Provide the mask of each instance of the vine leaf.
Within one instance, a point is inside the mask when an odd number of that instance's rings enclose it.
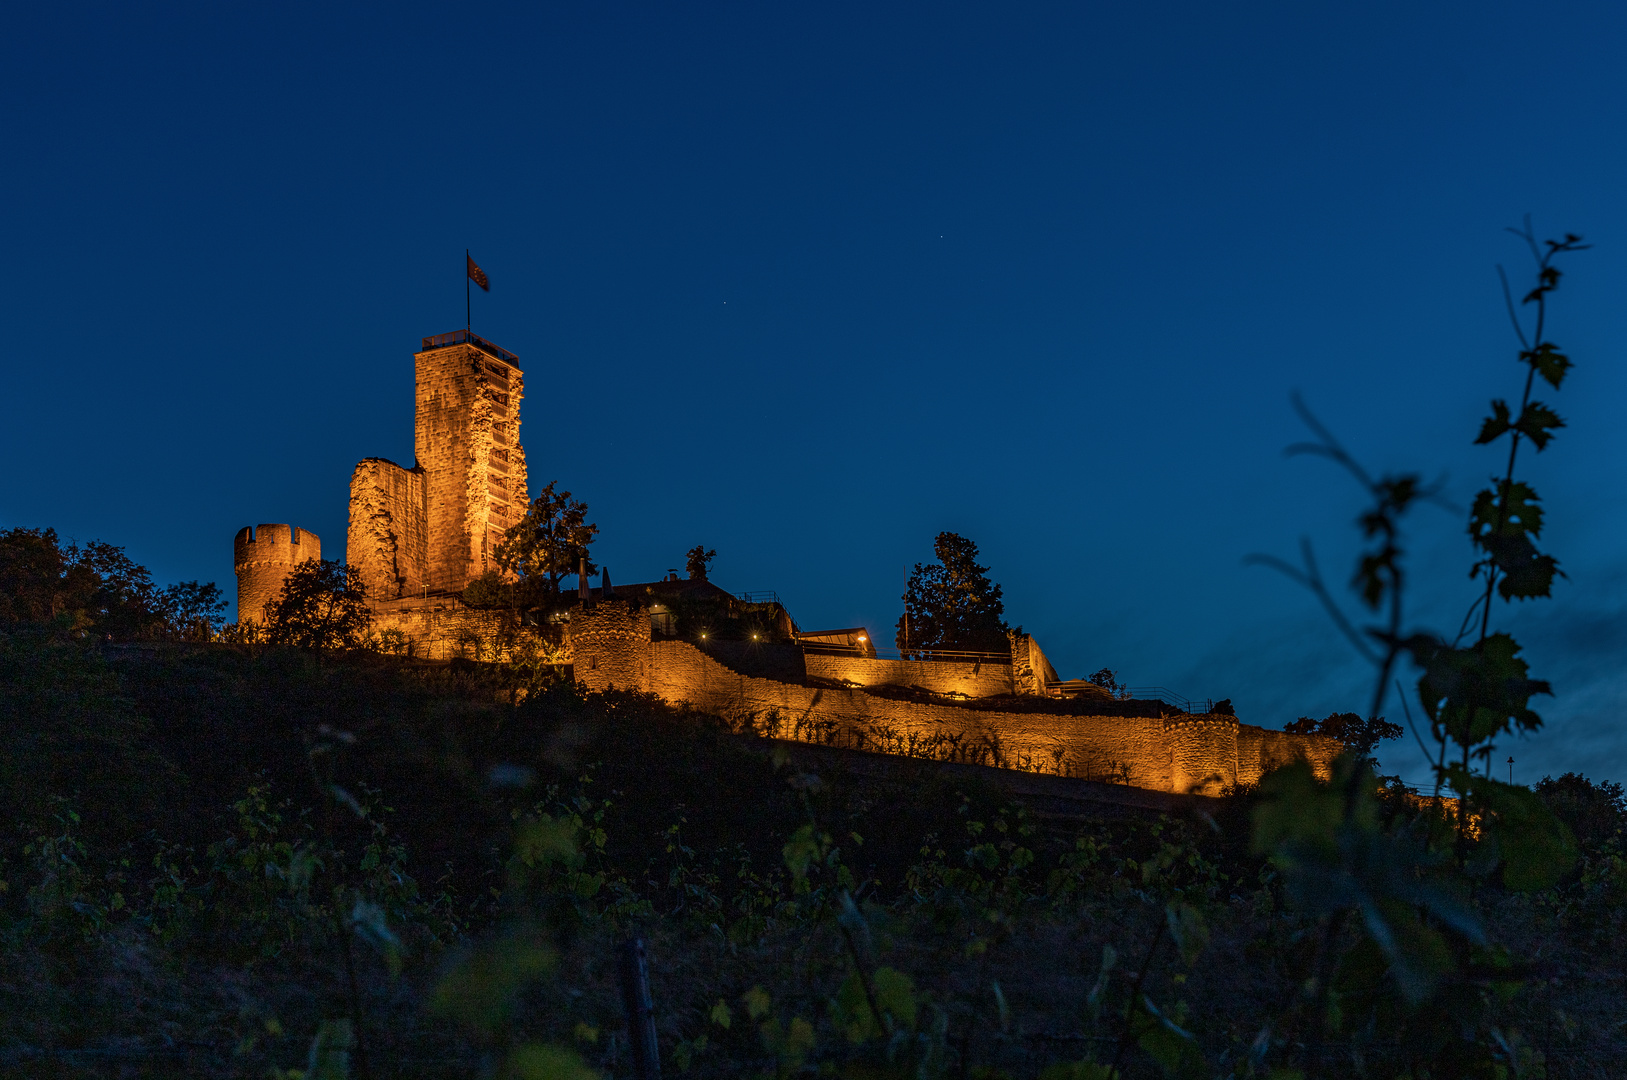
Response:
[[[1552,431],[1565,426],[1563,419],[1549,407],[1540,402],[1533,401],[1526,405],[1514,427],[1534,443],[1538,451],[1542,450],[1553,437]]]
[[[1175,942],[1184,964],[1191,969],[1209,943],[1210,931],[1201,911],[1191,904],[1172,902],[1166,905],[1167,925],[1172,938]]]
[[[1512,428],[1510,408],[1503,399],[1496,399],[1491,402],[1493,416],[1484,419],[1481,431],[1475,440],[1476,444],[1490,443]]]
[[[1575,865],[1578,855],[1575,839],[1568,828],[1531,789],[1512,785],[1453,766],[1447,779],[1456,790],[1470,792],[1475,805],[1483,810],[1482,835],[1494,862],[1501,860],[1503,884],[1512,891],[1529,892],[1552,888]]]
[[[1309,764],[1302,761],[1270,773],[1260,783],[1260,801],[1255,808],[1252,849],[1267,854],[1284,877],[1285,892],[1292,904],[1314,918],[1344,909],[1359,914],[1366,937],[1409,1002],[1421,1002],[1455,963],[1439,932],[1446,927],[1474,943],[1484,941],[1483,928],[1458,883],[1449,876],[1444,855],[1426,850],[1413,833],[1387,831],[1380,819],[1370,772],[1351,755],[1342,755],[1335,764],[1334,784],[1322,785]]]
[[[1470,532],[1476,543],[1483,546],[1486,538],[1494,536],[1515,536],[1538,537],[1541,533],[1544,517],[1539,497],[1530,485],[1520,482],[1505,485],[1500,482],[1499,487],[1505,497],[1500,500],[1497,493],[1487,489],[1478,493],[1472,506]]]
[[[1562,273],[1558,268],[1545,264],[1538,272],[1539,284],[1524,297],[1522,303],[1530,303],[1540,301],[1546,293],[1551,292],[1557,289]],[[1550,247],[1554,246],[1551,240]]]
[[[1506,600],[1522,600],[1550,596],[1553,579],[1557,576],[1565,576],[1558,569],[1558,561],[1554,556],[1538,553],[1526,540],[1512,540],[1505,543],[1500,540],[1492,553],[1504,575],[1498,584],[1498,592]]]
[[[1573,365],[1568,356],[1559,352],[1553,343],[1545,342],[1537,345],[1535,349],[1522,352],[1521,359],[1532,366],[1540,376],[1554,388],[1558,390],[1566,374]]]
[[[1528,664],[1517,655],[1521,648],[1508,633],[1496,633],[1468,648],[1456,648],[1422,634],[1409,639],[1404,644],[1424,673],[1418,683],[1418,695],[1427,716],[1439,730],[1461,745],[1478,745],[1514,728],[1529,732],[1542,727],[1541,717],[1528,706],[1531,696],[1552,693],[1549,682],[1527,678]]]
[[[1166,1016],[1149,997],[1143,995],[1140,1008],[1131,1026],[1137,1043],[1160,1067],[1167,1077],[1202,1076],[1202,1061],[1193,1035],[1180,1026],[1177,1017]]]
[[[1503,498],[1488,488],[1478,493],[1471,508],[1469,532],[1475,544],[1486,552],[1491,562],[1503,575],[1498,591],[1507,600],[1550,596],[1554,577],[1562,575],[1556,558],[1538,551],[1532,539],[1541,535],[1544,517],[1539,498],[1530,486],[1521,482],[1509,484],[1498,482]]]

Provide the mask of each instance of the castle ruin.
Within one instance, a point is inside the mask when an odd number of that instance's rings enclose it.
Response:
[[[1080,680],[1063,682],[1032,636],[1012,634],[1009,653],[880,657],[864,628],[803,632],[775,597],[733,596],[709,582],[658,581],[595,589],[582,580],[575,606],[555,614],[565,623],[538,628],[516,612],[469,607],[461,597],[466,586],[495,567],[494,551],[528,508],[528,475],[519,433],[523,378],[516,356],[467,330],[425,338],[415,361],[415,461],[411,469],[381,458],[365,458],[352,473],[346,559],[361,573],[376,633],[392,631],[412,656],[433,660],[462,655],[491,660],[542,642],[563,671],[588,690],[635,690],[732,719],[768,735],[892,752],[970,760],[1177,792],[1210,792],[1257,780],[1273,767],[1304,757],[1325,776],[1342,747],[1334,740],[1254,727],[1211,708],[1153,700],[1126,701]],[[295,526],[265,525],[239,532],[235,546],[240,621],[255,622],[298,562],[321,557],[318,537]],[[706,605],[730,622],[749,617],[764,631],[736,641],[683,636],[674,612],[686,603]]]
[[[423,339],[421,351],[415,354],[415,464],[409,469],[381,458],[366,458],[355,467],[351,483],[347,562],[360,569],[368,597],[379,602],[461,593],[470,581],[496,566],[492,557],[506,530],[520,520],[529,502],[526,463],[519,436],[523,378],[516,355],[464,330]]]

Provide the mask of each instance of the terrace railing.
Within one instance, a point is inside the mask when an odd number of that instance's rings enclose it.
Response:
[[[1189,699],[1162,686],[1127,687],[1132,700],[1158,700],[1192,714],[1207,714],[1213,710],[1214,699]]]
[[[492,356],[512,365],[518,365],[518,356],[474,334],[470,331],[464,330],[422,338],[422,352],[459,344],[471,344]]]
[[[878,658],[919,661],[990,662],[1011,663],[1010,651],[992,652],[940,649],[914,649],[904,650],[877,647],[875,651]]]

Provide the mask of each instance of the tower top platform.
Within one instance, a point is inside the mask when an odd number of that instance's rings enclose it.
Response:
[[[517,367],[520,359],[514,354],[484,339],[468,330],[464,330],[423,338],[421,353],[463,344],[472,345],[494,358]]]

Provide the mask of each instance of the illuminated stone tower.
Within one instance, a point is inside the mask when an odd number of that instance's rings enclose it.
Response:
[[[383,459],[365,459],[353,472],[347,561],[360,568],[370,599],[384,601],[432,593],[461,591],[473,578],[494,567],[493,555],[505,529],[520,520],[528,503],[527,472],[518,432],[523,380],[516,356],[466,330],[423,339],[421,351],[415,354],[415,466],[410,471]]]
[[[466,331],[426,338],[416,360],[416,456],[425,476],[429,546],[425,579],[428,590],[460,591],[475,577],[495,566],[492,557],[505,529],[519,521],[528,502],[526,465],[519,441],[519,414],[524,381],[515,355]]]
[[[265,605],[280,595],[284,581],[296,566],[305,561],[321,560],[320,539],[315,533],[286,524],[261,524],[242,528],[237,534],[234,543],[234,567],[237,579],[237,610],[240,623],[263,623]]]

